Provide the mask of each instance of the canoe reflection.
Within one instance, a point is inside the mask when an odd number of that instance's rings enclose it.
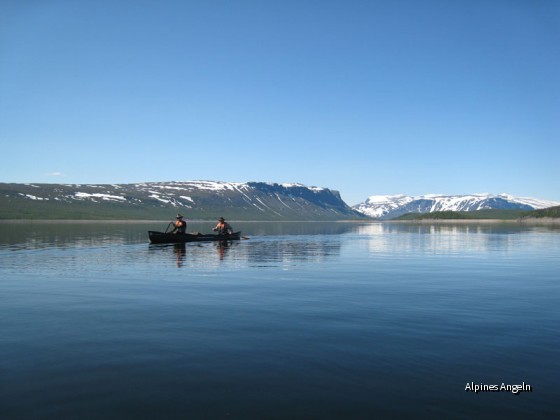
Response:
[[[229,249],[237,244],[235,241],[216,241],[215,242],[203,243],[196,243],[156,244],[150,244],[149,249],[152,251],[158,251],[166,253],[172,251],[174,257],[173,260],[178,268],[182,268],[187,260],[188,258],[193,262],[200,261],[202,256],[204,256],[203,260],[215,259],[211,258],[218,254],[218,260],[223,261],[226,257]],[[210,252],[211,249],[216,252]]]
[[[186,246],[185,242],[180,244],[174,244],[174,252],[176,256],[177,267],[180,268],[184,266],[184,260],[186,256]],[[219,260],[224,260],[226,253],[229,248],[233,243],[233,241],[217,241],[212,243],[213,247],[217,250],[218,257],[219,255]]]
[[[206,268],[211,269],[224,263],[230,266],[272,266],[298,264],[302,262],[320,262],[340,254],[342,243],[340,238],[307,236],[298,238],[282,239],[275,237],[267,237],[242,241],[221,241],[201,243],[173,244],[150,244],[149,248],[153,258],[162,261],[169,260],[170,250],[173,256],[172,260],[177,267]]]
[[[176,263],[178,268],[182,268],[183,266],[184,259],[186,255],[186,248],[184,243],[176,243],[178,244],[173,244],[173,248],[176,258]]]
[[[226,256],[226,252],[229,248],[232,245],[233,241],[218,241],[213,243],[214,247],[217,248],[218,253],[219,257],[220,260],[224,260],[225,256]]]

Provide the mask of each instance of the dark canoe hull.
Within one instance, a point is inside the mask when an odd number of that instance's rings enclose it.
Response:
[[[177,243],[195,242],[229,240],[241,240],[241,232],[235,232],[229,235],[211,234],[192,234],[188,233],[184,234],[176,234],[153,231],[148,231],[150,242],[154,244]]]

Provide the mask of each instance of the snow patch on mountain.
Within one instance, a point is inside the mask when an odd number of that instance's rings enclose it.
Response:
[[[393,195],[387,196],[378,195],[370,196],[365,202],[352,206],[356,211],[371,217],[385,219],[393,218],[406,213],[429,213],[437,211],[472,211],[490,209],[516,209],[533,210],[560,205],[560,202],[524,197],[516,197],[506,193],[495,195],[488,193],[479,193],[466,195],[456,195],[428,194],[420,196]]]
[[[356,210],[370,217],[381,218],[382,216],[407,204],[414,200],[413,197],[402,195],[385,196],[381,195],[377,196],[374,195],[369,197],[366,201],[353,207]]]
[[[546,208],[560,205],[560,202],[555,201],[538,199],[525,197],[515,197],[510,195],[506,193],[503,193],[498,196],[510,201],[515,201],[519,203],[528,205],[536,209]]]
[[[96,198],[100,198],[104,200],[109,200],[126,201],[126,198],[125,198],[121,196],[117,196],[108,194],[96,193],[90,194],[92,193],[79,192],[75,192],[75,197],[80,199],[93,197]]]

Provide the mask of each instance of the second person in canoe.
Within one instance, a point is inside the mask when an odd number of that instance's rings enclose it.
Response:
[[[217,225],[213,228],[213,231],[217,231],[219,235],[229,235],[233,233],[233,228],[227,223],[223,217],[219,217]]]

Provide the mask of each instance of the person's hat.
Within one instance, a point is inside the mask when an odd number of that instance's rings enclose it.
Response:
[[[217,220],[221,221],[225,221],[226,220],[222,217],[221,217]]]
[[[184,217],[180,214],[177,214],[176,218],[179,219],[183,218]]]

